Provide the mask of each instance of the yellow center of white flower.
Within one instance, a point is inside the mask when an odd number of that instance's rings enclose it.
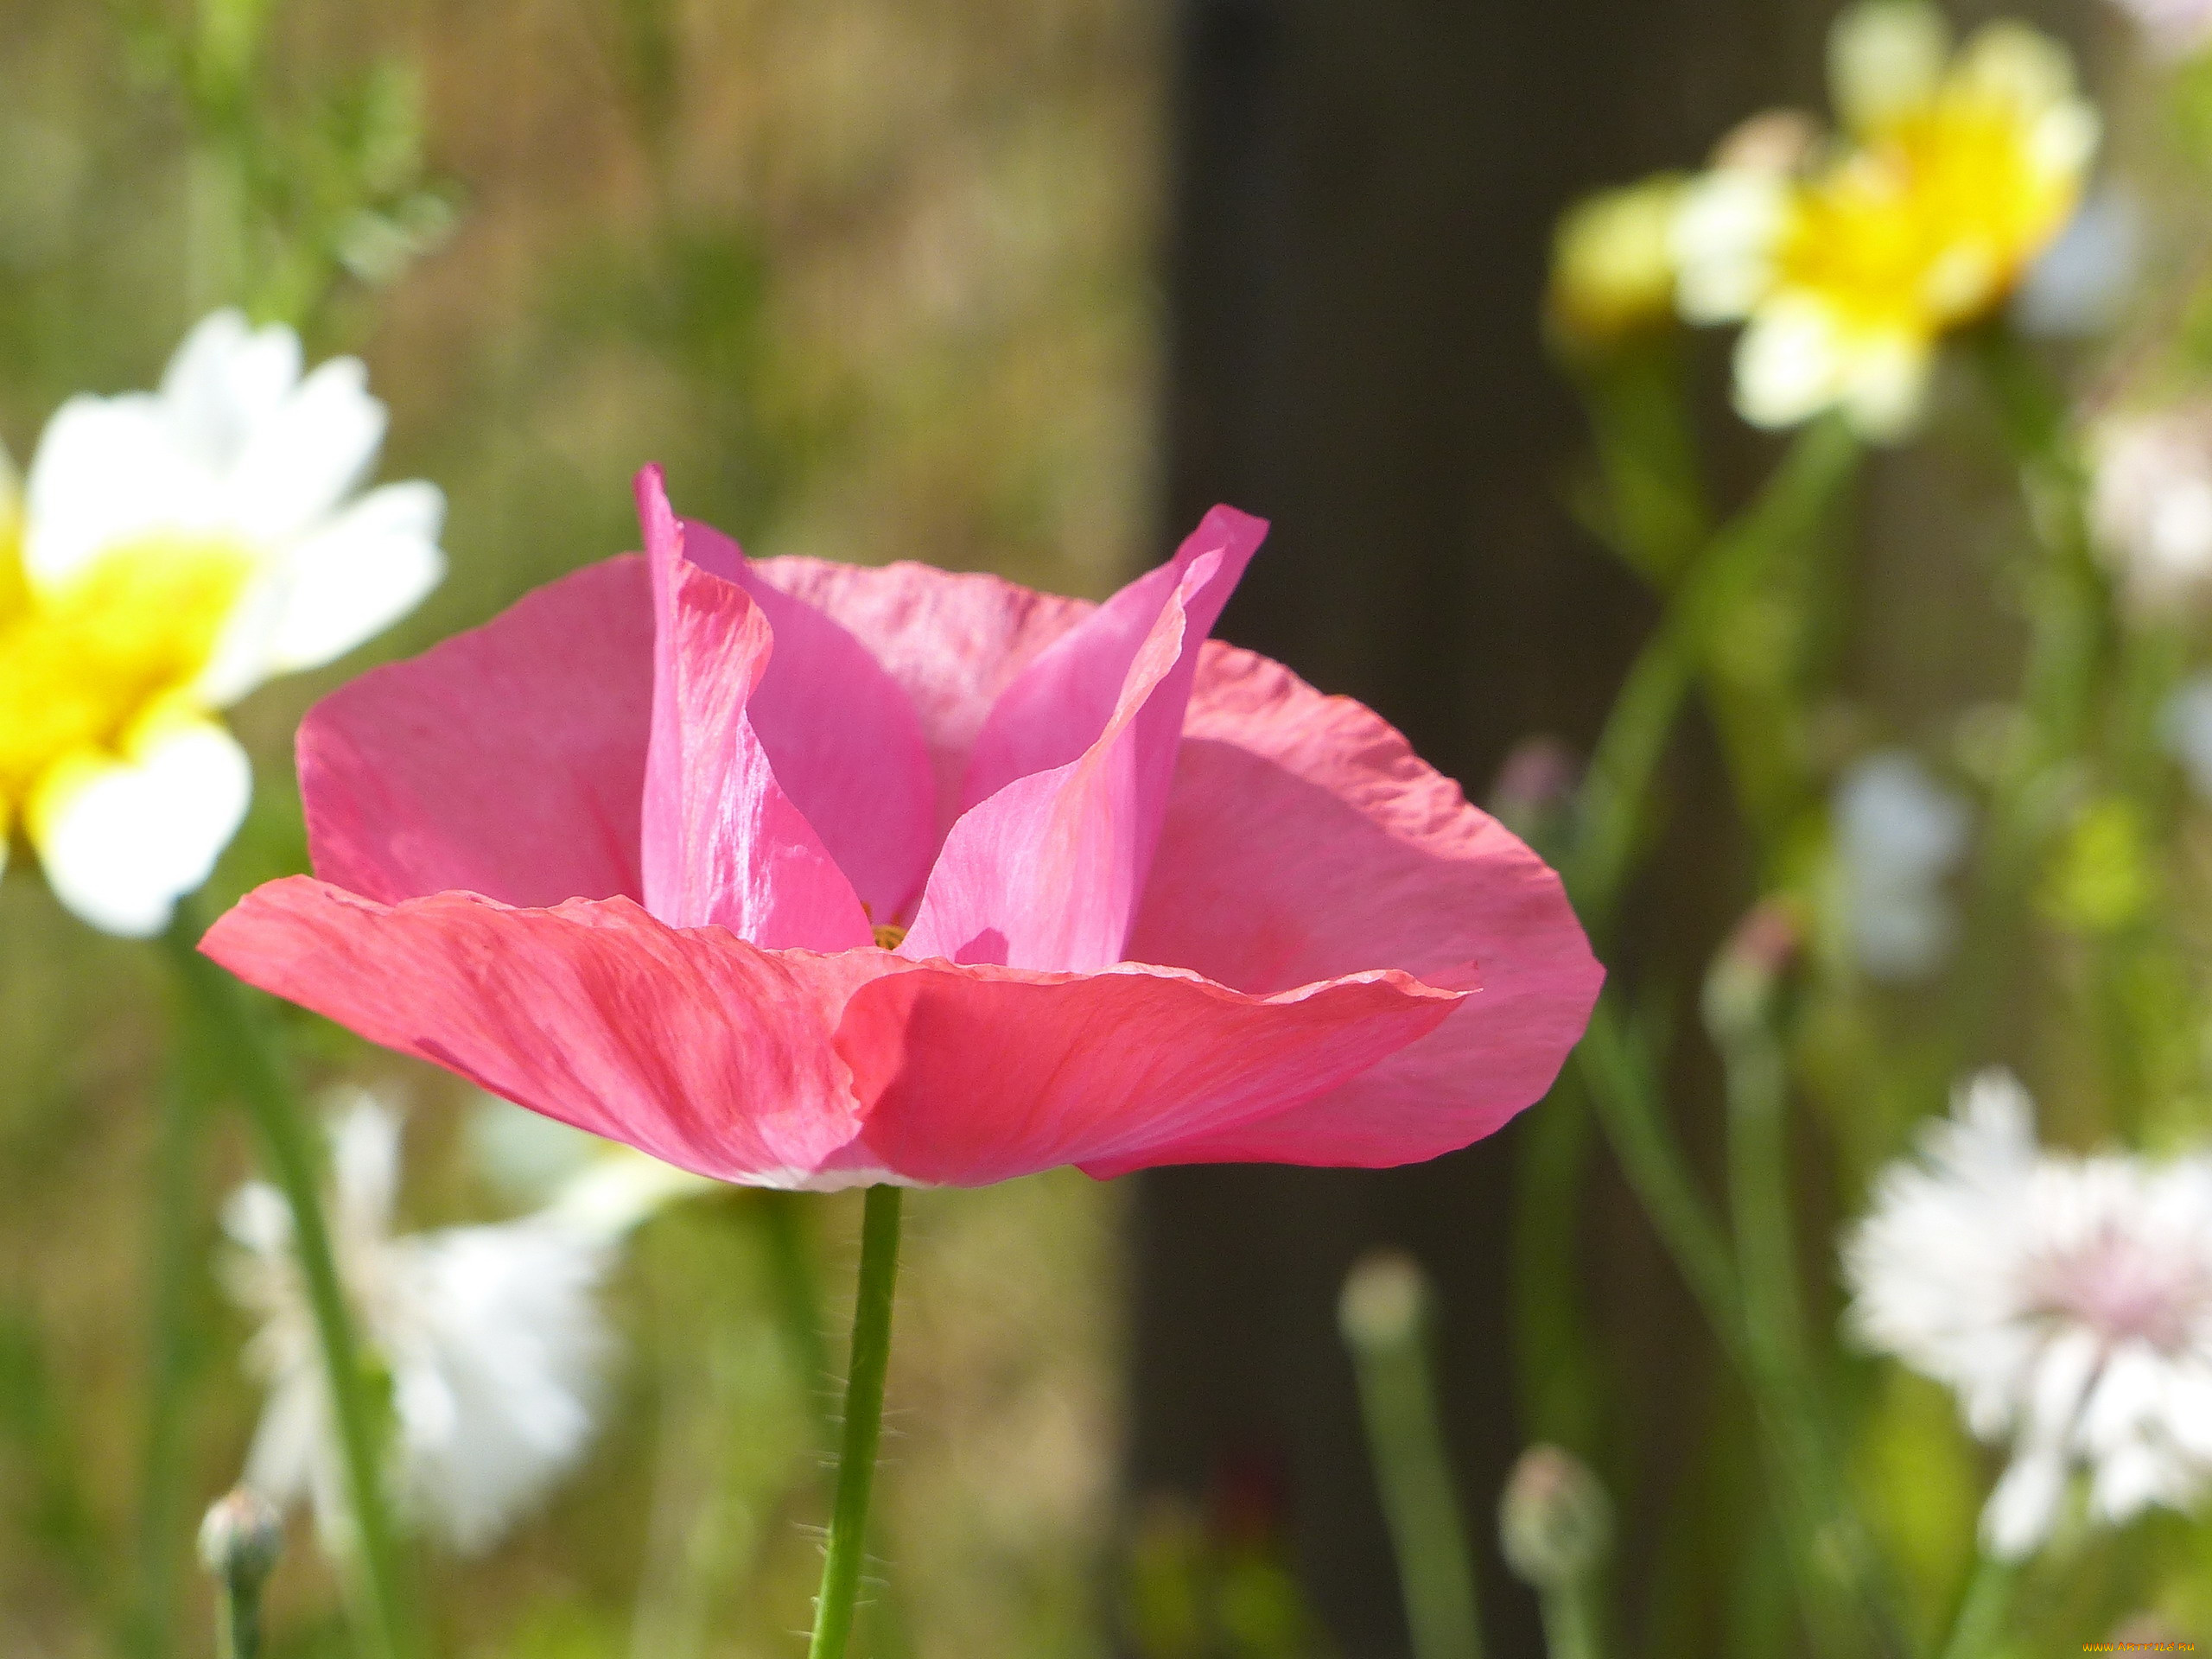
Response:
[[[2076,205],[2081,166],[2043,137],[2044,123],[2011,100],[1951,92],[1901,116],[1796,194],[1777,255],[1778,287],[1816,296],[1853,330],[1931,336],[1990,310],[2013,287],[2027,264],[2056,235]]]
[[[15,817],[66,768],[121,753],[142,725],[183,701],[207,668],[251,569],[251,555],[233,542],[177,535],[154,536],[116,545],[57,587],[35,588],[23,569],[19,533],[0,525],[0,824]]]

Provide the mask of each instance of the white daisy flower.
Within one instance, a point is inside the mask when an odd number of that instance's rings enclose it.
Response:
[[[593,1432],[595,1389],[611,1344],[594,1295],[624,1235],[683,1185],[605,1177],[595,1161],[548,1207],[518,1220],[395,1236],[391,1226],[398,1158],[399,1120],[383,1102],[355,1090],[334,1122],[331,1223],[340,1271],[359,1328],[391,1371],[395,1424],[392,1479],[407,1515],[460,1552],[487,1548],[582,1455]],[[252,1182],[232,1195],[224,1224],[240,1249],[227,1264],[226,1281],[236,1300],[260,1320],[247,1360],[270,1392],[248,1458],[245,1484],[281,1505],[310,1497],[326,1536],[343,1535],[342,1458],[331,1419],[312,1313],[291,1248],[291,1211],[275,1188]]]
[[[2075,1471],[2087,1471],[2090,1518],[2118,1524],[2153,1504],[2185,1510],[2212,1480],[2212,1160],[2198,1155],[2159,1166],[2125,1155],[2082,1158],[2043,1152],[2035,1138],[2032,1102],[2017,1081],[2002,1071],[1981,1073],[1957,1094],[1952,1116],[1924,1131],[1920,1160],[1895,1164],[1877,1182],[1873,1211],[1845,1240],[1842,1262],[1854,1299],[1849,1319],[1862,1340],[1955,1391],[1968,1429],[1985,1441],[2011,1443],[2012,1457],[1982,1515],[1984,1545],[1995,1555],[2013,1560],[2032,1554],[2051,1534]]]
[[[246,758],[216,714],[271,677],[331,662],[406,613],[440,579],[443,497],[428,482],[397,483],[357,494],[381,446],[386,418],[357,359],[334,359],[303,376],[299,339],[281,325],[254,330],[237,311],[221,311],[195,327],[168,365],[158,392],[72,398],[48,422],[19,499],[10,474],[0,498],[0,863],[17,830],[35,850],[56,895],[86,921],[114,933],[144,937],[166,925],[176,899],[201,884],[244,816],[251,784]]]
[[[1848,769],[1837,785],[1833,802],[1837,908],[1852,960],[1874,978],[1899,982],[1923,977],[1939,966],[1954,944],[1958,921],[1942,884],[1966,852],[1970,817],[1965,799],[1932,778],[1919,760],[1904,750],[1887,749],[1866,756]]]
[[[2091,434],[2091,521],[2100,550],[2120,580],[2125,595],[2136,612],[2152,614],[2203,600],[2212,590],[2212,403],[2196,402],[2149,414],[2115,417],[2101,422]]]

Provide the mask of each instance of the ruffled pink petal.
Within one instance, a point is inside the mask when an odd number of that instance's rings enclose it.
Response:
[[[1248,992],[1264,993],[1365,968],[1395,966],[1435,985],[1480,985],[1433,1033],[1332,1091],[1282,1112],[1098,1166],[1100,1174],[1166,1162],[1247,1161],[1382,1166],[1429,1159],[1485,1136],[1545,1092],[1583,1028],[1604,976],[1554,874],[1525,847],[1414,755],[1400,734],[1357,702],[1322,696],[1276,663],[1217,645],[1202,664],[1163,838],[1130,947],[1141,960],[1175,963]]]
[[[789,556],[754,562],[751,568],[760,580],[829,616],[854,636],[905,693],[920,723],[931,766],[937,811],[931,836],[931,851],[957,816],[970,753],[990,709],[1003,690],[1043,649],[1097,608],[1085,601],[1038,592],[985,574],[949,572],[903,561],[879,568],[856,567]]]
[[[797,1185],[853,1138],[861,1121],[833,1039],[841,1011],[859,982],[906,965],[874,950],[832,956],[765,951],[720,929],[672,930],[627,899],[569,902],[551,910],[517,910],[465,893],[437,894],[389,907],[308,877],[293,877],[260,887],[216,923],[200,949],[242,979],[328,1017],[377,1043],[431,1062],[529,1108],[714,1179],[766,1185]]]
[[[416,658],[372,670],[318,702],[302,723],[296,744],[314,868],[338,886],[388,902],[442,890],[474,891],[520,906],[641,893],[639,816],[652,706],[652,613],[644,563],[633,556],[587,568],[529,594],[490,623],[448,639]]]
[[[684,557],[684,533],[669,507],[658,469],[639,475],[638,494],[657,615],[652,726],[644,784],[641,855],[645,907],[674,927],[720,925],[762,947],[834,950],[871,944],[873,932],[854,889],[806,818],[785,795],[747,714],[747,705],[768,666],[773,642],[768,620],[742,588]]]
[[[1434,1029],[1460,999],[1395,974],[1366,975],[1267,999],[1245,995],[1189,976],[1135,969],[1076,977],[926,965],[874,980],[855,990],[836,1036],[866,1111],[865,1132],[836,1161],[884,1169],[909,1182],[978,1186],[1071,1163],[1138,1164],[1160,1143],[1223,1133],[1325,1092]]]
[[[921,723],[905,690],[855,634],[807,600],[787,593],[766,579],[732,539],[696,520],[682,520],[685,557],[742,588],[772,626],[775,647],[765,673],[746,711],[785,792],[815,830],[876,921],[905,920],[919,893],[938,839],[937,785]]]
[[[1167,565],[1138,580],[1039,654],[995,706],[970,756],[967,798],[977,801],[952,828],[933,867],[904,954],[1062,971],[1091,971],[1121,960],[1160,832],[1199,645],[1264,533],[1264,522],[1218,507]]]

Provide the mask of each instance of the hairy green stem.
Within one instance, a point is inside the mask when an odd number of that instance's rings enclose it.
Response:
[[[240,985],[196,949],[204,929],[187,902],[164,936],[168,954],[216,1066],[245,1108],[267,1166],[293,1217],[295,1247],[309,1298],[337,1432],[357,1553],[359,1603],[366,1644],[376,1659],[413,1659],[420,1651],[400,1583],[397,1546],[383,1490],[378,1417],[360,1347],[346,1301],[322,1202],[323,1162],[321,1139],[302,1113],[270,1040],[251,1014]]]
[[[870,1186],[866,1196],[859,1282],[857,1287],[836,1491],[808,1659],[842,1659],[854,1623],[857,1592],[866,1557],[867,1525],[880,1440],[897,1276],[903,1192],[895,1185]]]

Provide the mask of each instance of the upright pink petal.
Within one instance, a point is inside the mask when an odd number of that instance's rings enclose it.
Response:
[[[848,1071],[832,1041],[839,1014],[858,982],[906,965],[877,950],[830,955],[763,950],[720,929],[672,930],[628,900],[572,901],[550,910],[515,910],[468,894],[438,894],[389,907],[303,876],[260,887],[216,923],[200,948],[249,982],[315,1010],[385,1046],[433,1063],[531,1109],[712,1178],[766,1185],[796,1185],[852,1139],[860,1124]]]
[[[314,866],[329,881],[386,902],[442,890],[473,891],[515,905],[551,906],[567,899],[640,895],[639,811],[652,705],[652,612],[643,561],[630,557],[584,569],[529,594],[491,622],[445,641],[417,658],[372,670],[319,702],[302,721],[296,744]]]
[[[1395,974],[1362,976],[1271,998],[1249,997],[1187,975],[1142,969],[1073,977],[926,966],[871,981],[855,991],[836,1038],[868,1115],[862,1136],[837,1157],[912,1181],[976,1186],[1069,1163],[1135,1161],[1160,1143],[1231,1131],[1248,1120],[1323,1093],[1435,1028],[1459,999]]]
[[[995,706],[971,754],[967,798],[977,801],[953,827],[933,868],[905,954],[1067,972],[1094,969],[1123,959],[1129,926],[1153,861],[1199,645],[1265,531],[1263,522],[1218,507],[1166,566],[1141,579],[1039,653]]]
[[[905,693],[918,718],[931,763],[938,809],[932,841],[940,841],[959,812],[970,754],[985,721],[1002,692],[1045,648],[1097,608],[1086,601],[1038,592],[987,574],[949,572],[904,561],[880,567],[856,567],[789,556],[753,564],[760,581],[810,605],[849,630]]]
[[[1545,1092],[1582,1029],[1604,976],[1555,877],[1529,850],[1412,753],[1400,734],[1357,702],[1324,696],[1274,662],[1216,645],[1203,664],[1154,875],[1131,942],[1142,959],[1178,963],[1247,992],[1263,993],[1381,963],[1399,967],[1435,985],[1479,985],[1434,1032],[1333,1090],[1279,1113],[1097,1168],[1105,1174],[1160,1162],[1255,1161],[1380,1166],[1427,1159],[1486,1135]]]
[[[855,891],[804,816],[783,791],[746,710],[768,665],[773,642],[768,620],[741,588],[684,557],[684,534],[668,505],[657,469],[646,469],[637,486],[657,616],[652,736],[645,776],[641,855],[645,906],[657,917],[677,928],[717,924],[763,947],[836,950],[873,943],[872,931]]]
[[[936,781],[920,721],[906,692],[855,634],[816,606],[766,580],[734,540],[695,520],[681,522],[685,557],[742,588],[773,629],[774,652],[746,710],[780,785],[816,831],[877,922],[903,922],[918,896],[938,840]]]

